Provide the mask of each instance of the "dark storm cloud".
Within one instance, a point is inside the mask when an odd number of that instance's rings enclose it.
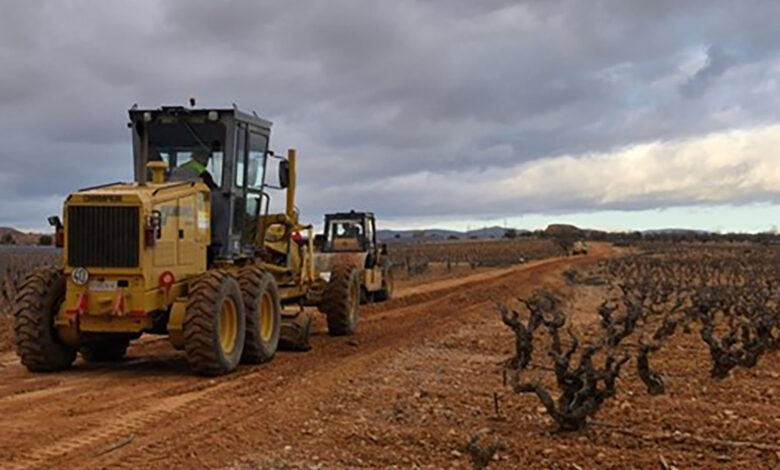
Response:
[[[701,92],[714,80],[721,76],[730,66],[736,62],[734,58],[716,44],[708,48],[707,53],[707,60],[703,67],[696,72],[689,80],[682,85],[681,89],[684,94],[689,97],[694,96]]]
[[[780,14],[778,2],[645,1],[420,1],[374,2],[344,0],[285,2],[175,0],[163,2],[1,2],[4,14],[0,20],[0,159],[3,163],[0,197],[40,208],[21,212],[0,208],[0,224],[37,225],[68,189],[130,177],[129,134],[124,126],[127,107],[136,102],[146,106],[181,104],[194,95],[203,106],[224,106],[235,102],[275,121],[274,147],[298,146],[302,152],[300,205],[308,214],[369,203],[380,214],[403,216],[431,214],[455,217],[488,212],[486,207],[464,201],[458,187],[490,174],[504,174],[527,162],[541,161],[555,155],[603,152],[644,141],[664,141],[779,121],[777,74],[780,52],[775,20]],[[536,206],[552,212],[564,206],[587,210],[601,207],[597,201],[575,195],[546,196]],[[489,210],[529,210],[497,193]],[[633,204],[663,205],[663,198],[639,196]],[[431,186],[416,174],[450,182],[450,187]],[[695,196],[667,197],[670,204],[696,203]],[[413,200],[400,200],[391,187],[406,187]],[[746,200],[767,200],[766,194],[758,190]]]

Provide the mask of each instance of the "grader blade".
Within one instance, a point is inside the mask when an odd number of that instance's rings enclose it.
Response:
[[[311,331],[311,327],[313,320],[311,316],[306,313],[301,311],[293,316],[283,316],[280,334],[279,349],[289,351],[307,351],[311,349],[309,338]]]

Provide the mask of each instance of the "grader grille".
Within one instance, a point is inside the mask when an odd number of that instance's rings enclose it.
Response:
[[[139,208],[130,206],[70,206],[68,213],[68,265],[74,267],[99,267],[114,268],[137,267],[139,263]]]

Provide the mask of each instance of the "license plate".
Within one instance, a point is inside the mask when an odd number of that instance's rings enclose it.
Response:
[[[102,281],[91,281],[89,284],[89,290],[94,291],[115,291],[117,288],[117,281],[113,280],[104,280]]]

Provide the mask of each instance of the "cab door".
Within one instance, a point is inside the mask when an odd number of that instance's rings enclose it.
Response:
[[[264,212],[262,206],[265,181],[266,158],[268,143],[267,137],[250,129],[248,142],[249,142],[245,166],[245,203],[244,220],[242,234],[242,245],[250,249],[254,247],[257,239],[260,219]]]
[[[238,146],[235,177],[233,218],[231,239],[236,253],[254,253],[260,218],[264,212],[262,207],[265,176],[266,155],[268,146],[268,136],[259,130],[241,123],[238,128],[237,142]]]
[[[246,175],[247,139],[248,125],[242,122],[238,122],[236,126],[236,149],[233,175],[230,187],[231,199],[231,218],[229,242],[229,252],[233,258],[240,255],[243,235],[244,217],[246,209]]]

